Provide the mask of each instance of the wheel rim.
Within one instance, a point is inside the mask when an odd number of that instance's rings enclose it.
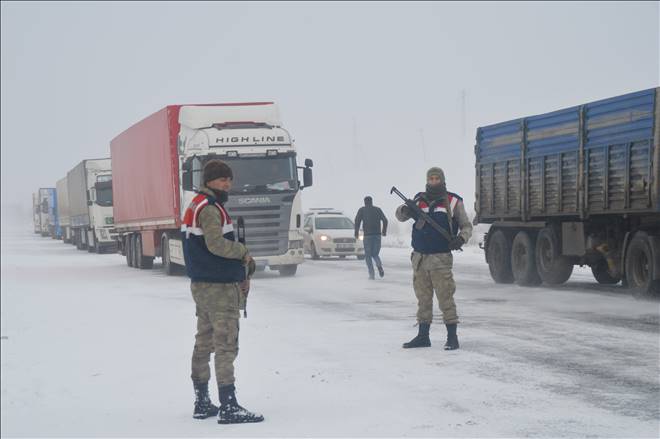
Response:
[[[491,256],[494,262],[494,265],[499,269],[501,269],[503,264],[503,252],[502,246],[498,243],[492,246],[493,250]]]
[[[633,276],[635,283],[639,286],[643,286],[647,284],[650,276],[650,270],[649,261],[646,253],[642,251],[638,251],[633,260]]]
[[[514,267],[521,273],[527,272],[528,259],[527,258],[528,253],[526,247],[521,243],[516,243],[513,248],[512,255],[512,262]]]
[[[544,236],[537,245],[539,246],[539,257],[540,255],[539,261],[541,266],[543,270],[548,271],[552,263],[554,254],[552,246],[548,238]]]
[[[164,239],[162,243],[163,263],[164,267],[168,270],[170,266],[169,249],[169,244],[167,239]]]

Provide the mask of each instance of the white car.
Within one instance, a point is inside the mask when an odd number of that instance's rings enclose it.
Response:
[[[304,251],[311,255],[312,259],[318,259],[323,256],[338,256],[341,258],[348,256],[357,256],[358,259],[364,259],[364,255],[363,236],[361,232],[357,241],[354,235],[354,224],[352,220],[345,216],[342,212],[330,209],[311,209],[305,216],[305,220],[303,228]]]

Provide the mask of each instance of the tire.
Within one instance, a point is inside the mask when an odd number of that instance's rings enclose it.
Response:
[[[98,245],[98,243],[95,236],[95,232],[93,230],[92,232],[91,231],[92,235],[93,242],[91,242],[88,246],[87,250],[91,253],[96,252],[96,248]]]
[[[171,276],[182,274],[183,270],[183,267],[177,264],[172,262],[170,258],[169,245],[169,238],[167,235],[163,235],[161,242],[161,246],[162,262],[163,268],[166,275]]]
[[[136,267],[140,269],[152,269],[153,265],[154,257],[148,256],[144,256],[143,254],[142,239],[140,234],[136,234],[134,241],[134,251]]]
[[[511,247],[511,265],[513,277],[516,284],[523,286],[535,286],[541,284],[541,279],[538,274],[536,267],[535,256],[535,244],[532,235],[526,231],[519,231],[514,238]]]
[[[346,257],[346,255],[340,255],[339,258],[341,259],[345,259]]]
[[[320,256],[317,251],[314,242],[312,241],[310,245],[311,258],[314,260],[319,260],[320,258]]]
[[[511,264],[511,242],[508,236],[502,230],[496,230],[488,237],[487,246],[487,251],[486,255],[491,276],[496,283],[501,283],[508,284],[514,281]]]
[[[358,255],[357,258],[359,260],[363,260],[367,257],[364,255]]]
[[[133,268],[135,268],[134,247],[134,234],[129,234],[126,238],[126,252],[128,265]]]
[[[85,237],[85,233],[84,229],[77,229],[76,232],[76,248],[79,250],[86,250],[87,246]]]
[[[573,265],[569,259],[561,255],[560,251],[559,238],[552,227],[547,227],[540,230],[537,236],[536,243],[536,265],[538,273],[543,282],[549,285],[557,285],[565,283],[571,276],[573,269]]]
[[[610,274],[608,265],[606,259],[601,259],[597,264],[590,267],[594,277],[599,284],[608,285],[612,285],[616,284],[622,280],[620,276],[615,277]]]
[[[632,294],[637,298],[642,298],[656,296],[660,295],[660,281],[653,279],[653,270],[654,262],[649,237],[646,232],[637,232],[628,246],[626,253],[625,270],[627,282]]]
[[[291,277],[295,275],[296,274],[298,265],[293,264],[291,265],[283,265],[279,270],[280,275],[284,277]]]

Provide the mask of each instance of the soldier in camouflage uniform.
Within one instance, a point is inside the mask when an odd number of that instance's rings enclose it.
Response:
[[[409,342],[403,344],[403,348],[431,347],[429,331],[433,315],[433,292],[435,291],[447,330],[447,339],[444,349],[449,350],[459,349],[459,344],[456,331],[459,322],[454,299],[455,285],[452,274],[453,258],[451,251],[460,249],[471,236],[472,226],[467,216],[461,196],[446,190],[444,171],[436,166],[427,171],[426,191],[416,195],[412,203],[426,213],[439,225],[447,231],[449,239],[418,216],[411,206],[405,204],[398,207],[396,213],[397,220],[404,222],[412,218],[415,222],[412,233],[412,245],[414,250],[411,256],[413,271],[413,284],[418,303],[417,319],[419,327],[418,335]]]
[[[184,253],[187,273],[191,280],[192,295],[196,305],[197,331],[192,358],[192,378],[196,396],[193,418],[203,419],[217,414],[219,423],[263,422],[263,416],[247,411],[237,403],[235,393],[234,361],[238,353],[239,319],[239,310],[249,290],[249,276],[254,272],[255,264],[244,244],[235,240],[232,221],[224,207],[233,178],[231,167],[219,160],[210,160],[204,167],[202,184],[198,193],[185,212],[182,228]],[[208,392],[208,383],[210,379],[209,361],[211,352],[215,352],[215,371],[221,405],[219,409],[211,403]]]

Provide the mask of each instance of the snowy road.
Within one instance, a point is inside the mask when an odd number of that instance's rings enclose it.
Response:
[[[656,301],[636,301],[619,288],[597,286],[588,270],[578,269],[566,285],[555,289],[494,285],[479,249],[470,248],[454,257],[461,350],[443,352],[444,326],[435,323],[431,330],[432,349],[402,350],[400,344],[415,335],[414,316],[416,308],[407,249],[383,249],[386,278],[369,282],[362,260],[306,261],[295,278],[281,278],[271,271],[260,274],[254,281],[248,307],[248,319],[241,321],[241,349],[237,362],[237,397],[249,409],[264,412],[264,424],[220,426],[213,420],[191,420],[193,394],[189,378],[189,362],[194,332],[194,308],[186,277],[166,277],[159,268],[145,272],[127,267],[121,256],[88,254],[63,243],[28,233],[2,229],[2,436],[429,436],[499,437],[540,436],[657,437],[660,433],[660,304]]]

